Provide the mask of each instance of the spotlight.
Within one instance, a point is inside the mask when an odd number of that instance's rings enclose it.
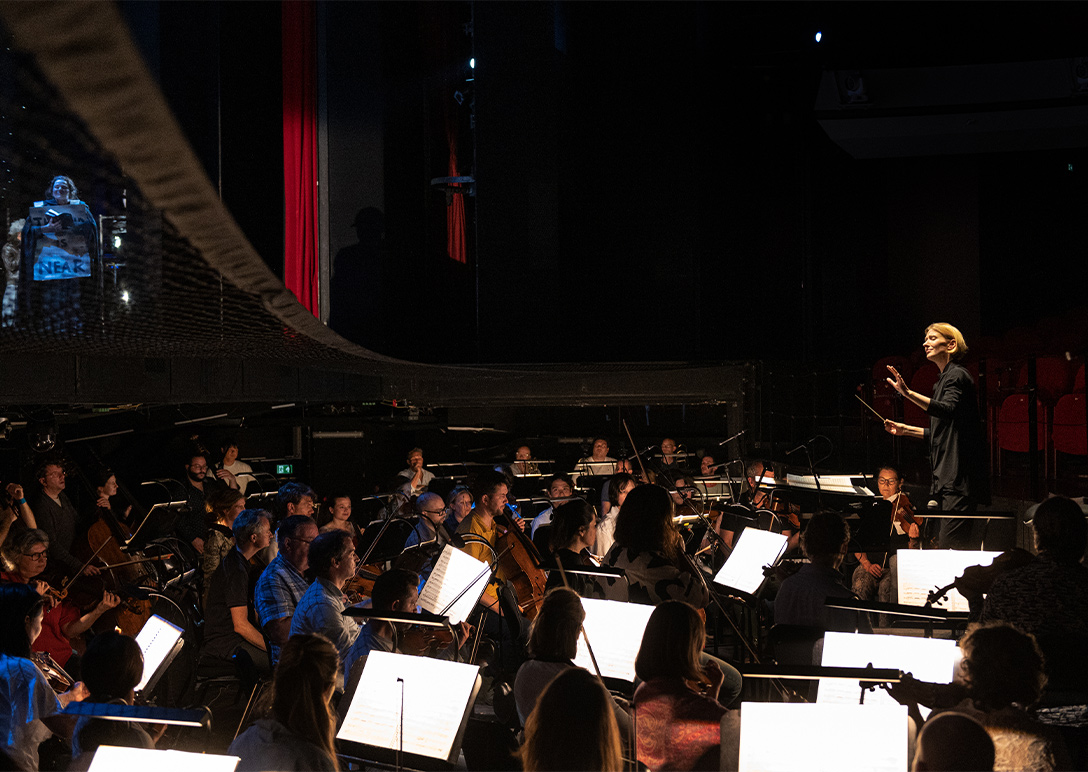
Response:
[[[123,303],[128,304],[130,301],[130,296],[128,291],[124,290],[121,294],[121,299]]]
[[[815,34],[815,41],[816,43],[820,43],[822,39],[822,31],[817,31]]]
[[[469,63],[470,69],[474,69],[475,67],[475,60],[474,58],[470,58],[470,62]]]

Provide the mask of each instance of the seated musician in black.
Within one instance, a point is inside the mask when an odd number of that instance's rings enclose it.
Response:
[[[237,650],[242,649],[250,656],[259,671],[268,672],[270,667],[267,651],[254,608],[252,589],[257,576],[250,577],[249,560],[259,551],[268,546],[271,536],[268,512],[262,510],[245,510],[235,518],[233,529],[236,544],[234,549],[224,557],[211,579],[208,603],[205,609],[205,637],[201,661],[230,661]]]
[[[545,568],[551,568],[545,589],[568,586],[583,597],[598,598],[606,597],[604,589],[595,577],[577,574],[563,574],[558,567],[578,569],[600,565],[593,554],[597,531],[596,511],[586,502],[579,499],[560,505],[554,512],[551,534],[552,554],[545,562]]]
[[[862,600],[878,599],[882,603],[898,603],[897,580],[897,554],[898,549],[917,548],[921,545],[921,518],[916,518],[916,522],[903,527],[903,520],[895,518],[896,512],[913,511],[906,494],[902,492],[902,480],[895,467],[884,465],[878,472],[878,489],[882,497],[892,504],[891,521],[889,525],[889,548],[887,552],[866,553],[860,552],[854,553],[859,563],[852,576],[852,590]]]
[[[856,611],[833,609],[826,606],[825,601],[828,597],[854,598],[853,593],[845,586],[839,568],[846,554],[850,530],[842,516],[834,512],[819,512],[812,517],[801,537],[801,545],[809,561],[796,573],[783,581],[775,600],[774,616],[776,624],[813,627],[828,631],[853,632],[872,632],[867,616]]]
[[[443,499],[436,493],[428,492],[420,495],[414,503],[419,519],[404,543],[405,551],[396,563],[397,567],[419,572],[425,579],[430,575],[435,561],[445,546],[450,543],[451,534],[446,527],[446,508]]]

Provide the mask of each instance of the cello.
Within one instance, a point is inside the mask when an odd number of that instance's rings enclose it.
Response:
[[[538,551],[532,541],[514,521],[521,519],[513,507],[508,503],[495,521],[499,534],[496,540],[495,551],[499,557],[498,566],[515,592],[520,612],[530,621],[535,618],[544,595],[547,581],[546,573],[540,568],[542,561]]]
[[[106,587],[121,597],[122,601],[115,611],[107,614],[98,622],[97,627],[118,628],[123,634],[133,637],[137,635],[151,615],[151,602],[145,590],[159,591],[158,575],[152,566],[154,561],[166,559],[171,556],[148,557],[140,550],[125,550],[122,545],[128,545],[136,534],[109,507],[109,481],[115,478],[111,473],[97,490],[99,497],[94,520],[87,533],[87,546],[93,559],[97,558],[103,564],[98,566]],[[136,595],[144,595],[142,600]]]

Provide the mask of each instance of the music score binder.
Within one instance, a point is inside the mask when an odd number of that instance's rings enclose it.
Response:
[[[134,690],[138,693],[152,690],[161,678],[183,646],[183,629],[156,614],[147,620],[135,639],[141,650],[144,660],[143,678]]]
[[[404,766],[412,767],[418,763],[427,764],[426,760],[456,763],[469,716],[481,683],[478,666],[429,658],[374,651],[368,657],[336,739],[363,758],[381,762],[391,762],[402,747]]]
[[[583,627],[603,677],[631,682],[635,680],[634,662],[641,644],[646,625],[655,607],[649,605],[597,599],[583,598],[582,603],[586,616]],[[593,663],[583,637],[579,635],[575,664],[595,673]]]
[[[120,770],[152,769],[156,772],[234,772],[240,762],[240,757],[233,756],[186,752],[174,750],[159,750],[102,745],[96,750],[89,767],[89,772],[113,772]]]
[[[753,595],[758,591],[764,580],[763,567],[767,565],[774,566],[788,547],[788,536],[751,527],[746,527],[742,532],[732,552],[712,581],[717,584]]]
[[[851,759],[863,760],[861,766],[868,772],[902,772],[908,768],[908,719],[906,706],[879,706],[805,703],[762,703],[746,702],[741,705],[739,772],[840,772]]]
[[[456,624],[466,619],[479,601],[490,578],[488,564],[447,544],[439,556],[419,596],[419,605],[427,611],[448,616],[452,623]],[[458,597],[466,587],[471,588]]]
[[[931,683],[951,683],[960,659],[960,651],[955,640],[892,635],[827,632],[825,636],[821,664],[827,667],[865,667],[870,664],[877,668],[890,668],[912,674],[915,679]],[[858,704],[860,697],[860,688],[857,682],[821,679],[818,688],[817,703]],[[881,688],[866,693],[865,706],[899,704]],[[928,710],[923,710],[923,716],[928,715]]]
[[[950,584],[969,566],[990,565],[1000,552],[990,551],[943,550],[898,550],[898,583],[899,603],[907,605],[924,606],[930,591]],[[969,602],[954,588],[948,591],[948,600],[934,603],[932,607],[961,612],[969,611]]]

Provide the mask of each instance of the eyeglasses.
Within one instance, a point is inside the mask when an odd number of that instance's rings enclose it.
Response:
[[[445,514],[446,510],[444,509],[440,509],[438,510],[421,510],[423,514],[436,515]]]
[[[893,478],[879,478],[878,481],[879,484],[889,485],[893,485],[897,484],[900,480]]]
[[[42,560],[46,560],[47,556],[47,550],[43,550],[38,552],[28,553],[23,553],[24,556],[36,561]]]

